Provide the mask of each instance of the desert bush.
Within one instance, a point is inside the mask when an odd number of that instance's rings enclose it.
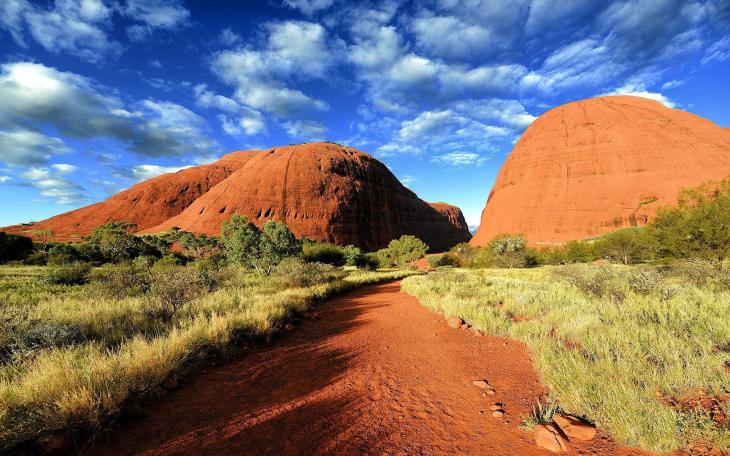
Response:
[[[717,278],[720,274],[720,263],[716,261],[710,261],[699,259],[688,259],[677,261],[671,264],[671,270],[674,275],[689,283],[698,287],[701,287]]]
[[[85,263],[76,262],[76,263],[67,264],[52,266],[48,267],[43,278],[45,282],[49,284],[66,285],[80,285],[86,283],[88,280],[91,269],[91,266]]]
[[[186,232],[178,232],[175,233],[177,237],[177,241],[184,251],[186,255],[192,258],[199,259],[207,258],[212,255],[220,249],[218,241],[216,238],[207,236],[203,234],[197,234]]]
[[[43,252],[32,252],[24,261],[23,259],[23,264],[27,265],[38,266],[42,266],[47,264],[47,255]]]
[[[95,228],[87,239],[88,249],[93,252],[88,253],[92,255],[99,255],[104,261],[115,262],[123,261],[133,259],[139,256],[149,256],[158,257],[162,256],[161,251],[150,240],[156,237],[142,237],[134,235],[133,232],[136,228],[136,225],[125,222],[117,221],[105,224]]]
[[[22,261],[29,257],[33,251],[33,242],[30,238],[23,236],[8,234],[0,231],[0,263],[4,263],[10,261]]]
[[[150,282],[145,309],[145,313],[155,319],[165,322],[170,322],[184,305],[203,295],[207,292],[207,286],[199,271],[195,268],[180,266],[166,266],[160,267],[156,266],[150,270]]]
[[[364,270],[373,271],[377,269],[381,266],[380,261],[378,254],[374,252],[369,252],[371,253],[366,253],[357,259],[355,266]]]
[[[102,294],[118,300],[124,297],[139,296],[149,291],[150,287],[150,274],[148,268],[140,262],[125,261],[121,263],[103,266],[92,271],[91,276],[91,281]]]
[[[308,242],[303,244],[302,259],[307,262],[316,262],[328,264],[336,266],[343,266],[347,260],[344,249],[334,244],[323,242]]]
[[[412,262],[421,258],[425,255],[429,248],[425,243],[416,237],[411,235],[404,235],[397,239],[391,240],[387,247],[376,252],[381,266],[385,267],[394,266],[405,266]]]
[[[297,258],[292,257],[284,260],[277,265],[274,276],[277,283],[286,288],[310,287],[311,286],[330,282],[341,279],[347,274],[341,269],[328,264],[320,263],[309,263]]]
[[[601,236],[593,245],[593,249],[598,257],[610,259],[625,264],[637,263],[649,260],[653,255],[653,246],[652,240],[646,229],[640,228],[624,228]]]
[[[697,258],[721,262],[730,255],[730,195],[730,178],[719,183],[709,182],[694,188],[683,190],[680,194],[677,207],[660,209],[655,219],[650,225],[650,233],[656,240],[661,255],[676,258]]]
[[[571,265],[567,265],[559,267],[555,271],[557,276],[570,283],[579,289],[587,295],[600,298],[603,297],[608,297],[614,300],[621,301],[625,298],[625,292],[621,284],[621,280],[611,267],[607,266]]]
[[[283,223],[274,221],[269,221],[265,223],[262,230],[250,223],[246,217],[236,215],[222,224],[221,241],[226,252],[229,262],[253,269],[262,274],[269,274],[273,271],[277,264],[287,257],[301,255],[302,247],[300,243]]]
[[[56,265],[67,264],[82,261],[83,258],[75,247],[66,243],[54,243],[47,252],[47,263],[50,265]]]
[[[450,266],[457,267],[460,263],[459,258],[454,254],[448,252],[440,255],[433,255],[428,257],[427,261],[429,266],[433,268],[439,267]]]
[[[528,248],[526,239],[521,235],[502,235],[497,237],[485,246],[477,249],[469,266],[479,268],[488,267],[511,268],[521,268],[533,266],[537,264],[537,253],[532,249]]]
[[[364,260],[363,261],[364,252],[358,247],[352,245],[348,245],[343,248],[345,259],[345,264],[349,266],[355,266],[360,267]]]
[[[662,276],[655,269],[647,268],[641,268],[628,271],[625,276],[629,288],[636,293],[641,294],[649,294],[654,292],[662,285]]]

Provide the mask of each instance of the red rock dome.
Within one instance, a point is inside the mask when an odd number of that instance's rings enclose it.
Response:
[[[538,118],[524,133],[503,165],[483,211],[480,226],[471,243],[483,246],[496,236],[505,233],[523,233],[533,246],[593,237],[622,227],[646,225],[659,207],[675,204],[679,190],[710,180],[720,180],[730,175],[730,132],[712,122],[687,112],[668,108],[656,101],[630,96],[610,96],[577,101],[552,109]]]
[[[28,225],[18,225],[2,229],[8,232],[28,235],[37,230],[53,230],[55,240],[68,241],[77,241],[92,232],[95,227],[111,221],[125,221],[137,224],[137,230],[143,230],[159,224],[181,212],[200,196],[222,181],[256,155],[258,151],[240,151],[231,153],[211,164],[189,168],[173,173],[164,174],[137,184],[113,196],[105,201],[55,216],[46,220]]]
[[[273,148],[259,153],[233,174],[199,198],[180,214],[144,232],[151,233],[167,230],[175,226],[187,231],[218,235],[223,222],[235,214],[243,215],[259,226],[268,220],[283,220],[296,236],[333,242],[341,245],[352,244],[370,250],[383,247],[391,240],[405,234],[413,234],[425,241],[434,250],[444,250],[459,242],[467,241],[471,238],[460,209],[443,203],[427,204],[402,185],[386,166],[368,154],[355,149],[328,143],[308,144]]]

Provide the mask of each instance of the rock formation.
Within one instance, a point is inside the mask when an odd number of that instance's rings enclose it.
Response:
[[[609,96],[573,102],[553,109],[542,115],[525,131],[501,169],[483,212],[480,226],[471,243],[483,246],[496,236],[505,233],[523,233],[532,245],[543,245],[593,237],[622,227],[646,225],[659,207],[675,204],[679,190],[710,180],[719,180],[730,176],[730,132],[712,122],[687,112],[668,108],[656,101],[630,96]]]
[[[185,169],[175,173],[164,174],[137,184],[113,196],[105,201],[58,215],[43,221],[27,225],[21,225],[5,228],[4,231],[33,236],[33,232],[39,230],[52,230],[57,241],[76,241],[91,233],[96,226],[112,221],[124,221],[136,224],[139,231],[159,224],[181,212],[200,196],[222,181],[256,155],[258,151],[240,151],[231,153],[211,164]]]
[[[351,244],[370,250],[383,247],[391,240],[405,234],[416,235],[436,251],[444,250],[459,242],[467,241],[470,237],[467,226],[459,208],[442,203],[427,204],[402,185],[386,166],[369,155],[355,149],[327,143],[313,143],[304,145],[280,147],[261,152],[233,174],[199,198],[180,214],[144,232],[150,233],[163,231],[176,226],[183,230],[214,235],[219,234],[222,223],[235,214],[243,215],[258,226],[269,220],[283,220],[296,236],[317,240],[325,240],[342,245]]]
[[[160,176],[140,183],[102,202],[73,211],[27,226],[8,227],[5,231],[29,235],[35,230],[52,230],[57,240],[79,240],[100,224],[120,220],[135,223],[141,233],[154,233],[177,227],[183,230],[218,236],[223,222],[235,214],[244,215],[259,226],[269,220],[277,220],[285,222],[296,236],[333,242],[341,245],[352,244],[370,250],[383,247],[391,240],[405,234],[414,234],[436,251],[446,250],[457,243],[468,241],[471,237],[460,209],[445,203],[426,203],[401,184],[385,165],[364,152],[330,143],[315,143],[306,145],[279,147],[264,151],[233,152],[214,163]]]

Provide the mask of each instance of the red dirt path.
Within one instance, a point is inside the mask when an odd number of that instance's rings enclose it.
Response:
[[[408,454],[546,455],[550,453],[533,445],[531,435],[517,428],[520,418],[543,392],[524,345],[509,339],[481,336],[469,331],[449,328],[440,316],[426,311],[415,299],[399,291],[399,282],[368,287],[318,305],[319,320],[305,322],[295,331],[282,336],[270,346],[254,350],[231,363],[196,375],[190,382],[153,404],[144,417],[124,424],[83,451],[87,455],[193,455]],[[575,445],[572,454],[625,455],[641,453],[617,448],[601,433],[592,443]],[[483,396],[471,381],[486,378],[497,391],[496,396]],[[495,402],[504,402],[505,418],[492,418],[489,407]]]

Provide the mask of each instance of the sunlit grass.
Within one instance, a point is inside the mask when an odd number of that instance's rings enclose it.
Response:
[[[611,432],[620,443],[665,453],[698,441],[710,442],[723,450],[730,446],[730,429],[712,421],[707,413],[700,410],[678,410],[661,401],[657,394],[682,398],[704,389],[710,394],[721,394],[730,390],[730,377],[722,366],[730,359],[730,291],[712,286],[699,288],[674,277],[662,275],[652,292],[635,293],[626,281],[631,268],[612,267],[613,286],[620,288],[626,298],[621,299],[609,294],[601,298],[587,294],[554,274],[555,268],[548,267],[530,270],[451,270],[403,280],[403,290],[419,298],[424,306],[449,316],[459,316],[475,327],[489,333],[513,337],[526,343],[531,350],[536,369],[560,407],[568,412],[586,416]]]

